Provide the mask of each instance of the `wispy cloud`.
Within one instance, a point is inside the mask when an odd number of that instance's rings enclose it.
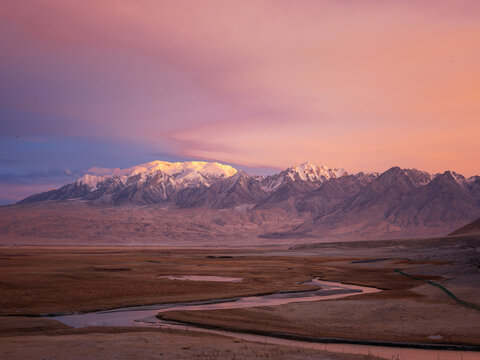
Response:
[[[86,169],[93,166],[125,167],[154,159],[157,154],[164,159],[210,159],[247,166],[280,168],[308,160],[354,171],[380,171],[394,164],[437,172],[450,169],[471,175],[479,171],[476,159],[468,154],[480,153],[479,133],[480,53],[480,2],[472,0],[442,2],[426,0],[404,2],[367,0],[352,1],[280,2],[274,0],[233,2],[219,0],[195,1],[114,1],[34,0],[26,4],[13,0],[6,0],[0,10],[0,43],[2,58],[0,65],[0,133],[10,139],[9,146],[1,147],[5,159],[21,157],[14,154],[20,151],[31,157],[44,157],[43,167]],[[33,137],[47,139],[50,149],[24,145],[14,146],[14,140]],[[2,173],[10,166],[18,173],[27,165],[0,163]],[[62,139],[81,138],[83,144],[76,149],[66,141],[58,142]],[[84,139],[93,139],[89,147]]]
[[[0,173],[0,183],[17,184],[40,184],[63,183],[75,180],[83,174],[79,173],[75,173],[68,169],[49,169],[51,170],[27,172],[19,174],[17,173]]]

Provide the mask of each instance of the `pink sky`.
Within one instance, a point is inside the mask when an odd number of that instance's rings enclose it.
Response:
[[[89,137],[98,136],[140,143],[183,158],[215,160],[251,166],[284,168],[305,161],[356,171],[383,171],[394,165],[436,172],[454,170],[467,176],[479,173],[480,136],[480,1],[247,1],[176,1],[58,0],[32,1],[4,0],[0,6],[2,61],[18,91],[3,94],[9,109],[30,111],[45,120],[20,125],[34,133]],[[25,79],[23,89],[18,79],[20,75]],[[64,117],[75,121],[50,120]]]

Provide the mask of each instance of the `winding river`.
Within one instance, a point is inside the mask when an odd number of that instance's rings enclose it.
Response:
[[[403,347],[330,343],[324,343],[284,339],[279,337],[256,335],[245,333],[210,329],[157,319],[156,315],[163,312],[180,310],[185,311],[227,309],[231,309],[261,306],[272,306],[298,302],[305,302],[338,299],[361,293],[374,293],[382,290],[373,288],[314,279],[304,284],[319,286],[319,289],[306,291],[284,292],[260,296],[250,296],[237,298],[213,300],[201,302],[175,303],[129,307],[86,313],[56,316],[52,318],[75,328],[91,326],[127,326],[164,328],[203,332],[224,335],[249,341],[314,349],[357,354],[371,354],[388,359],[409,360],[480,360],[480,352],[470,351],[420,349]]]

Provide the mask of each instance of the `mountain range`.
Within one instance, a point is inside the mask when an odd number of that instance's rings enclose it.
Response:
[[[283,239],[351,240],[444,235],[480,217],[480,176],[465,177],[452,171],[436,174],[418,170],[393,167],[382,173],[363,173],[349,174],[343,169],[333,169],[308,163],[288,168],[276,174],[265,176],[251,176],[230,166],[214,162],[178,162],[155,161],[126,169],[96,169],[77,180],[58,189],[30,196],[17,204],[24,207],[29,204],[84,203],[94,207],[153,207],[164,210],[173,211],[177,214],[207,211],[216,213],[218,226],[229,221],[221,218],[233,212],[245,212],[254,217],[259,214],[264,217],[269,213],[280,214],[278,227],[272,226],[271,216],[268,228],[256,228],[256,235],[265,242]],[[291,227],[285,230],[285,219],[293,220]],[[242,224],[241,229],[249,229],[250,224]],[[242,215],[240,222],[250,220]]]

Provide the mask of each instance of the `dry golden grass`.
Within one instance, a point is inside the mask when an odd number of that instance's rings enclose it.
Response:
[[[332,263],[332,259],[321,257],[267,256],[267,250],[254,249],[230,250],[225,258],[226,250],[218,249],[107,248],[54,248],[24,247],[20,248],[0,248],[0,315],[21,315],[94,310],[132,305],[186,301],[194,301],[268,293],[283,290],[309,289],[313,287],[298,284],[313,277],[377,287],[384,289],[404,290],[416,285],[417,281],[393,274],[393,269],[371,269],[349,263],[351,259],[337,259]],[[238,283],[179,281],[158,278],[162,275],[185,275],[213,275],[241,277],[245,280]],[[389,296],[387,291],[383,296]]]
[[[52,320],[18,317],[2,317],[0,321],[0,360],[16,360],[20,359],[39,360],[47,359],[51,360],[110,359],[191,359],[214,360],[239,360],[256,359],[301,360],[305,359],[318,360],[374,360],[378,357],[369,356],[331,353],[326,351],[312,350],[300,348],[254,343],[211,334],[170,330],[154,330],[146,328],[110,328],[106,327],[96,328],[73,329]]]
[[[162,318],[235,331],[247,331],[267,335],[284,334],[312,338],[325,338],[348,339],[358,341],[370,341],[374,340],[386,342],[415,343],[433,343],[465,345],[480,345],[480,313],[448,302],[441,303],[414,300],[406,298],[398,299],[363,299],[357,296],[357,300],[339,300],[289,304],[273,307],[264,307],[224,310],[195,311],[183,312],[178,311],[162,313]],[[441,335],[438,339],[428,336]]]
[[[462,308],[436,288],[418,292],[419,287],[425,287],[424,282],[395,273],[394,269],[399,268],[426,279],[441,279],[439,268],[450,270],[448,263],[399,263],[394,260],[377,263],[351,263],[359,257],[338,257],[289,253],[281,249],[151,248],[23,247],[8,248],[0,248],[0,310],[2,315],[17,315],[96,310],[131,305],[186,301],[195,301],[267,293],[283,290],[308,289],[312,287],[298,283],[316,277],[328,280],[378,287],[386,290],[375,294],[356,295],[340,300],[246,309],[163,313],[165,317],[199,324],[246,331],[279,332],[315,337],[332,337],[362,340],[433,342],[464,344],[480,344],[480,315],[475,311]],[[240,283],[200,282],[160,279],[160,275],[210,275],[240,277],[246,279]],[[56,334],[65,330],[43,323],[38,325],[40,332]],[[440,334],[443,339],[433,340],[427,336]],[[462,289],[469,287],[468,283],[462,283]],[[430,270],[426,273],[422,273],[426,266]],[[13,333],[11,328],[2,333]]]

